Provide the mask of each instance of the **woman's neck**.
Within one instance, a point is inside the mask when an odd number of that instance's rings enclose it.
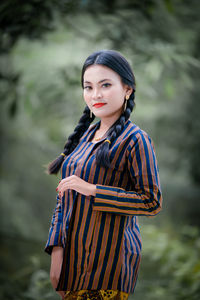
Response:
[[[119,116],[104,118],[103,118],[100,120],[100,124],[99,131],[104,132],[106,132],[117,120],[120,116],[119,114]]]

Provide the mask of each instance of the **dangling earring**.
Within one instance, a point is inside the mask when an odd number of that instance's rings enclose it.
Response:
[[[127,102],[129,98],[129,95],[126,95],[125,97],[124,110],[125,111],[127,107]]]
[[[90,109],[90,117],[91,119],[93,114],[91,110]]]

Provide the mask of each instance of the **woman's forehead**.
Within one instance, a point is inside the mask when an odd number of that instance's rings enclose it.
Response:
[[[86,70],[84,74],[84,82],[97,82],[105,80],[105,79],[110,80],[120,80],[120,76],[118,74],[108,67],[103,65],[90,65]]]

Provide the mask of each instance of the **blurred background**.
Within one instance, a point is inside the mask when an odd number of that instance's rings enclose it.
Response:
[[[199,153],[200,139],[200,104],[199,100],[200,54],[200,24],[199,19],[200,1],[196,0],[114,0],[110,1],[80,0],[31,0],[27,1],[8,0],[0,2],[0,133],[1,139],[0,172],[1,213],[0,222],[0,254],[1,258],[0,281],[0,299],[28,300],[59,299],[51,286],[49,279],[50,258],[44,251],[52,214],[56,201],[56,187],[60,176],[50,176],[46,174],[44,166],[62,152],[65,141],[77,123],[85,106],[80,83],[80,74],[82,65],[87,56],[97,49],[114,49],[120,51],[128,60],[132,66],[137,81],[136,108],[132,114],[131,119],[151,136],[154,141],[159,167],[164,200],[162,212],[154,218],[140,217],[140,225],[143,242],[142,261],[135,293],[130,299],[144,300],[193,300],[200,299],[200,157]]]

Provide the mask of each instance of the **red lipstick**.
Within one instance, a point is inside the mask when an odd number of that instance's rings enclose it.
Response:
[[[94,107],[99,108],[105,105],[107,103],[97,103],[93,105]]]

